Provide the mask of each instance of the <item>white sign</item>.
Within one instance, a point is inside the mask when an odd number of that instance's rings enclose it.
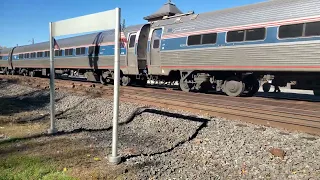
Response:
[[[55,22],[52,23],[52,36],[57,36],[75,34],[86,32],[99,31],[101,30],[114,29],[116,25],[116,20],[115,22],[116,14],[116,9],[112,10],[111,10],[93,14],[78,17],[64,20]]]
[[[54,106],[55,98],[54,79],[55,75],[54,62],[54,46],[53,42],[55,42],[54,37],[57,36],[76,34],[87,32],[106,30],[111,29],[115,29],[115,37],[114,60],[114,98],[113,121],[112,148],[112,153],[109,159],[110,162],[116,164],[120,163],[121,158],[118,154],[117,150],[118,130],[119,104],[120,66],[120,42],[119,44],[120,36],[120,9],[116,7],[116,9],[74,18],[69,19],[56,22],[49,23],[50,43],[50,106],[50,118],[51,120],[50,129],[47,131],[51,134],[57,132],[55,125],[55,104]]]

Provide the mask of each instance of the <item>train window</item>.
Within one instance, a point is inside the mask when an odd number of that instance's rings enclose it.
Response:
[[[25,59],[29,58],[29,53],[25,53],[24,56]]]
[[[202,43],[200,44],[215,44],[216,42],[217,37],[217,33],[212,33],[210,34],[203,34],[202,37]]]
[[[88,54],[90,55],[93,55],[94,51],[94,46],[90,46],[88,50]]]
[[[158,49],[160,46],[161,37],[162,33],[162,28],[158,29],[157,29],[153,31],[152,38],[153,43],[152,45],[153,49]]]
[[[30,58],[35,58],[36,57],[36,53],[30,53]]]
[[[85,53],[85,47],[80,47],[82,48],[76,48],[76,55],[84,55]]]
[[[45,51],[44,53],[44,57],[49,57],[50,55],[50,51]]]
[[[305,36],[320,36],[320,22],[312,22],[310,23],[306,23]]]
[[[0,56],[0,60],[2,60],[2,56]]]
[[[239,42],[244,41],[244,35],[245,31],[243,30],[238,30],[236,31],[231,31],[227,32],[227,42]]]
[[[188,37],[188,42],[186,43],[190,46],[191,45],[197,45],[201,44],[201,35],[193,35]]]
[[[157,39],[153,41],[153,48],[155,49],[159,48],[160,42],[160,41],[161,40]]]
[[[37,52],[37,57],[40,58],[38,57],[43,57],[43,52]]]
[[[265,37],[266,33],[266,29],[264,28],[258,28],[256,29],[252,29],[246,30],[246,39],[244,40],[248,41],[263,40]]]
[[[88,54],[91,55],[99,56],[97,55],[99,55],[100,47],[101,46],[98,45],[94,46],[90,46],[88,50]]]
[[[24,58],[24,54],[19,54],[19,59],[23,59]]]
[[[55,52],[55,56],[62,56],[62,50],[55,50],[54,54]]]
[[[292,25],[288,25],[280,26],[279,29],[279,38],[288,38],[301,37],[303,34],[303,28],[304,24],[296,24]]]
[[[130,37],[129,48],[130,48],[134,47],[135,43],[136,35],[131,35]]]
[[[73,49],[72,48],[70,49],[65,49],[65,56],[72,56],[73,54]]]

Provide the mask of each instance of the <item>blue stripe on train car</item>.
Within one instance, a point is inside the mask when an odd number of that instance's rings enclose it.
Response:
[[[114,55],[114,50],[115,46],[113,45],[109,45],[107,46],[102,46],[100,47],[100,51],[99,55]],[[126,48],[120,48],[120,55],[125,55],[126,53]]]
[[[114,45],[109,45],[105,46],[100,46],[99,51],[99,55],[97,56],[107,56],[114,55]],[[76,50],[74,49],[73,51],[73,55],[71,55],[65,56],[65,50],[62,50],[62,56],[55,56],[55,58],[59,58],[61,57],[66,58],[79,57],[84,56],[88,56],[89,47],[86,47],[85,54],[81,55],[75,55]],[[43,56],[41,57],[32,58],[22,59],[23,60],[36,60],[45,58]],[[121,48],[120,51],[120,55],[126,55],[126,48]],[[20,60],[18,55],[14,55],[13,58],[13,60]],[[48,59],[48,57],[47,57],[44,59]],[[95,56],[94,53],[93,56]],[[22,52],[21,54],[23,54]]]
[[[2,58],[0,60],[8,60],[8,56],[2,56]]]
[[[161,40],[161,51],[172,50],[181,50],[186,49],[205,48],[215,47],[228,46],[232,46],[251,45],[266,44],[275,43],[296,42],[309,41],[320,40],[320,36],[318,37],[302,37],[294,38],[282,39],[278,39],[278,27],[269,27],[271,28],[267,28],[267,35],[265,39],[263,40],[254,41],[234,42],[226,42],[226,32],[218,33],[217,38],[217,43],[215,44],[197,45],[187,46],[187,37],[182,37],[169,39],[165,39]]]

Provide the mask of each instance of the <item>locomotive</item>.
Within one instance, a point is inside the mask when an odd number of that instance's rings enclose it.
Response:
[[[223,92],[229,96],[252,96],[259,90],[260,80],[268,75],[274,77],[273,82],[278,86],[284,86],[290,82],[294,82],[297,88],[314,90],[315,96],[320,94],[320,0],[276,0],[199,14],[192,12],[183,13],[170,1],[166,3],[155,13],[145,17],[146,23],[121,28],[121,44],[120,53],[121,85],[126,86],[134,83],[144,87],[148,80],[167,82],[179,82],[179,86],[182,91],[203,91],[214,90],[218,92]],[[104,84],[113,82],[114,36],[114,30],[106,31],[57,40],[59,48],[54,50],[56,74],[85,75],[90,80],[99,81]],[[49,76],[49,42],[14,47],[0,50],[0,72],[8,74],[20,74],[34,76]],[[268,84],[264,84],[264,90],[268,92]]]

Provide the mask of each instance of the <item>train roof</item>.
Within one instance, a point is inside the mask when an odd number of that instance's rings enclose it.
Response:
[[[195,14],[177,17],[170,17],[169,19],[153,22],[161,26],[169,25],[176,26],[183,26],[183,23],[188,23],[188,26],[194,26],[198,29],[215,28],[219,28],[237,26],[260,23],[278,21],[290,19],[300,18],[314,16],[319,16],[320,8],[320,0],[274,0],[272,1],[262,2],[254,4],[237,7],[221,10],[203,13],[199,14]],[[178,17],[180,20],[177,22]]]
[[[9,48],[1,48],[0,50],[0,54],[9,54],[9,53],[11,49]]]
[[[204,30],[208,29],[228,27],[245,25],[268,22],[315,16],[319,16],[320,8],[320,0],[275,0],[243,6],[226,9],[198,14],[184,15],[177,11],[178,17],[172,16],[167,19],[151,22],[156,26],[165,26],[181,28],[184,27],[183,23],[187,23],[187,27],[195,27],[196,30]],[[94,41],[98,34],[98,33],[89,34],[57,40],[60,48],[94,44]],[[19,46],[15,49],[15,53],[45,50],[49,49],[49,42],[43,42],[31,45]],[[102,31],[102,38],[101,42],[108,42],[113,41],[114,34],[114,30]],[[124,29],[125,34],[129,32],[138,31],[144,24],[130,26]],[[163,10],[167,11],[167,10],[171,11],[172,9],[159,8],[161,10],[150,16],[161,14]],[[168,3],[163,6],[168,7],[166,6],[171,3]],[[7,50],[3,50],[2,55]],[[179,17],[179,22],[176,21]]]
[[[73,47],[83,45],[90,45],[90,44],[94,45],[96,44],[98,35],[99,35],[99,43],[114,41],[114,30],[108,30],[100,33],[100,32],[83,35],[66,38],[62,39],[58,39],[56,40],[60,48],[71,47]],[[45,42],[37,43],[34,44],[21,46],[16,47],[14,53],[27,52],[46,50],[50,49],[49,48],[49,41]],[[144,25],[136,25],[132,26],[128,26],[124,31],[126,33],[139,30]]]

